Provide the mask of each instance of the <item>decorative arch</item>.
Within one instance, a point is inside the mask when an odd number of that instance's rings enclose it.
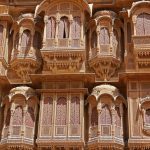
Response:
[[[52,125],[52,121],[53,111],[53,101],[52,97],[45,97],[43,101],[43,110],[42,115],[43,113],[42,118],[42,125],[48,125],[46,126],[51,125]]]
[[[21,47],[21,50],[25,51],[30,49],[31,45],[31,31],[27,29],[23,31],[21,38],[21,45],[20,43]]]
[[[54,39],[56,35],[56,18],[54,17],[49,17],[46,27],[46,35],[48,39]]]
[[[80,39],[81,35],[81,17],[79,16],[75,16],[74,18],[73,16],[73,21],[71,26],[72,38],[73,39]]]
[[[71,100],[71,108],[70,121],[72,125],[76,125],[80,124],[80,101],[79,97],[75,96],[73,96]]]
[[[68,17],[64,16],[60,18],[60,20],[58,28],[58,38],[60,39],[64,39],[69,38],[69,27],[70,25]]]
[[[59,97],[57,101],[56,110],[56,125],[66,125],[66,121],[68,120],[66,120],[67,110],[67,101],[65,97]]]
[[[136,35],[139,36],[150,35],[150,29],[149,31],[150,23],[150,14],[146,13],[142,13],[138,15],[136,21]]]

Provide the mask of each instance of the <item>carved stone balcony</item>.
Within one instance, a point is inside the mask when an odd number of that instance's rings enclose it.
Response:
[[[29,74],[31,74],[35,73],[38,68],[39,70],[40,64],[41,64],[39,59],[37,58],[36,54],[35,49],[31,48],[28,50],[29,52],[28,54],[24,54],[24,52],[23,51],[15,50],[12,57],[11,64],[11,68],[17,73],[18,77],[20,77],[21,78],[23,82],[30,82]]]
[[[85,51],[82,49],[74,49],[68,48],[67,50],[62,48],[58,50],[57,49],[49,50],[42,50],[42,55],[44,62],[44,67],[43,71],[45,72],[47,71],[53,73],[69,73],[85,71],[81,69],[85,59]]]
[[[150,36],[133,36],[132,39],[133,37],[134,48],[134,52],[136,59],[136,67],[139,72],[142,68],[142,72],[143,70],[145,71],[149,71],[150,69]]]
[[[114,75],[116,71],[120,66],[120,64],[121,62],[119,58],[117,58],[115,52],[114,54],[111,47],[110,49],[110,45],[101,45],[101,49],[99,52],[99,48],[93,48],[92,50],[91,59],[90,57],[89,63],[90,67],[92,67],[96,73],[96,75],[102,79],[103,80],[110,80],[110,78]]]

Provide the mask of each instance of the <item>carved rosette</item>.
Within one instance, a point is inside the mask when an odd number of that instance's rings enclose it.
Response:
[[[121,64],[120,60],[116,59],[112,57],[106,57],[100,56],[96,56],[96,57],[92,59],[89,61],[90,67],[92,67],[96,73],[97,76],[101,78],[101,79],[107,81],[108,79],[109,81],[111,77],[115,74],[116,70],[120,67],[120,62]]]

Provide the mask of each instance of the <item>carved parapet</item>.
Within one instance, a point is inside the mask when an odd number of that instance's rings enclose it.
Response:
[[[115,74],[116,70],[120,67],[120,62],[121,64],[120,60],[117,59],[113,57],[109,56],[101,56],[97,55],[97,56],[89,61],[90,67],[92,67],[96,73],[96,75],[102,79],[103,80],[110,80],[111,77]]]
[[[71,73],[80,71],[83,63],[85,59],[85,52],[83,50],[79,50],[75,51],[70,50],[64,51],[64,50],[62,51],[42,51],[42,55],[44,62],[44,71],[48,71],[52,73]]]
[[[133,36],[134,49],[134,53],[136,57],[136,65],[139,72],[142,69],[143,72],[143,69],[147,69],[144,71],[149,71],[150,67],[150,36]]]

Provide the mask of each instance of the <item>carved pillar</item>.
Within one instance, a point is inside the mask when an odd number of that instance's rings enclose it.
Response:
[[[42,133],[41,128],[42,130],[42,124],[43,126],[42,122],[43,116],[43,106],[44,100],[44,96],[42,96],[42,100],[40,102],[40,108],[39,112],[40,110],[39,115],[39,126],[38,130],[39,128],[39,133],[38,133],[41,138]]]
[[[52,122],[52,137],[56,136],[55,135],[55,127],[56,117],[56,113],[57,109],[56,111],[57,100],[57,96],[55,94],[53,101],[53,109]]]
[[[92,37],[91,28],[89,31],[89,59],[93,58],[92,57],[92,49],[91,44],[92,46],[91,42],[92,44]]]
[[[91,119],[92,111],[91,104],[89,102],[89,107],[88,111],[89,117],[89,139],[91,136]]]
[[[22,137],[24,137],[25,136],[26,128],[25,122],[26,118],[25,119],[26,115],[28,108],[27,104],[24,108],[23,106],[23,120],[21,132]]]
[[[71,34],[72,36],[72,26],[73,20],[72,16],[70,16],[69,21],[70,24],[69,29],[69,45],[68,45],[70,48],[72,40]]]
[[[55,46],[58,47],[58,27],[60,20],[56,20],[56,29],[55,42]]]
[[[13,118],[13,114],[15,110],[15,104],[13,103],[11,107],[11,108],[10,112],[11,110],[10,118],[10,122],[8,132],[8,136],[11,136],[12,130],[12,126]]]
[[[123,115],[123,104],[121,102],[120,106],[120,110],[121,122],[121,137],[123,137],[123,118],[124,120]]]
[[[133,26],[134,31],[134,35],[136,35],[136,19],[138,17],[134,15],[132,18]]]
[[[100,54],[101,49],[100,51],[100,25],[96,27],[98,28],[96,30],[97,36],[97,53],[96,56],[99,52]]]
[[[6,119],[9,107],[8,109],[7,105],[4,110],[4,118],[3,122],[4,120],[3,125],[2,133],[1,137],[3,138],[4,137],[4,133],[7,131],[5,131],[6,125]],[[3,116],[2,115],[2,117],[3,117]]]
[[[84,16],[82,12],[81,17],[81,46],[85,45],[84,44],[84,27],[83,22],[84,24]]]
[[[46,42],[47,36],[46,38],[47,26],[48,20],[48,16],[45,16],[44,19],[45,27],[44,25],[44,30],[43,43],[43,48],[46,47]]]
[[[80,120],[81,132],[81,138],[84,139],[84,97],[83,93],[81,94],[80,95],[80,119],[81,121]]]
[[[110,32],[110,53],[114,52],[113,51],[113,27]]]
[[[111,131],[113,138],[115,135],[115,105],[113,105],[112,107],[111,105],[111,109],[112,121],[112,131]]]
[[[101,104],[100,101],[97,107],[98,115],[98,136],[101,136],[101,110],[102,112],[101,105]]]
[[[66,113],[67,121],[67,137],[69,137],[70,133],[70,106],[71,98],[71,94],[69,92],[67,102],[67,115]]]

